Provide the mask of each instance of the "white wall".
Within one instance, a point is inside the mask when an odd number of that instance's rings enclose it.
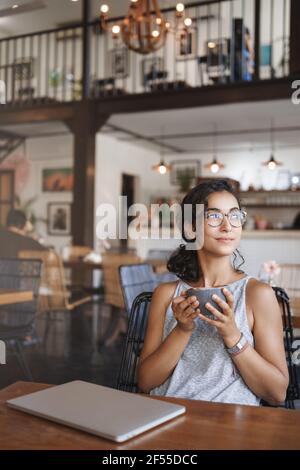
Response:
[[[59,136],[43,138],[28,139],[26,143],[26,154],[30,162],[30,176],[24,188],[20,194],[21,201],[24,202],[35,196],[36,200],[32,206],[32,209],[36,216],[44,219],[47,218],[47,211],[48,203],[67,202],[72,202],[72,193],[55,192],[51,193],[42,191],[42,169],[61,168],[73,167],[73,141],[72,136],[65,136]],[[49,236],[47,232],[47,225],[41,222],[37,224],[37,234],[45,240],[46,244],[54,246],[57,250],[61,250],[61,247],[71,242],[71,237]]]
[[[118,140],[111,136],[98,134],[97,140],[95,207],[104,202],[118,206],[118,197],[121,192],[121,173],[123,172],[134,175],[140,175],[140,186],[142,190],[137,196],[136,202],[149,204],[153,198],[165,197],[170,198],[178,196],[178,187],[170,185],[169,174],[162,176],[152,170],[151,166],[159,161],[159,155],[155,152]],[[257,189],[260,185],[267,190],[277,186],[279,170],[290,170],[294,172],[300,172],[300,162],[297,149],[290,149],[276,152],[276,158],[285,164],[273,172],[261,166],[262,161],[268,160],[270,156],[269,151],[259,152],[250,152],[226,154],[219,154],[218,159],[226,166],[217,176],[231,177],[239,181],[243,190],[248,189],[249,184],[253,184]],[[274,249],[273,240],[251,240],[244,241],[243,247],[248,262],[249,272],[257,275],[261,262],[274,256]],[[280,215],[277,209],[264,210],[264,214],[272,220],[272,210],[274,211],[274,220],[279,217],[284,224],[289,225],[300,208],[280,210]],[[202,162],[202,176],[213,176],[208,170],[204,168],[205,164],[211,162],[212,155],[169,155],[166,161],[200,158]],[[284,251],[281,250],[282,257],[278,261],[291,261],[295,246],[299,246],[299,240],[295,240],[293,245],[289,243]],[[144,256],[146,252],[146,245],[150,248],[150,243],[146,241],[137,245]],[[275,240],[279,250],[280,244],[285,244],[284,240]],[[151,244],[151,248],[159,248],[156,242]],[[162,245],[164,249],[168,249],[164,240]],[[174,248],[174,241],[170,243],[170,248]],[[289,257],[285,256],[288,251]]]

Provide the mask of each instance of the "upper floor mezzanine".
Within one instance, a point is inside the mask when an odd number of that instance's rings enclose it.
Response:
[[[99,21],[89,21],[89,0],[84,0],[82,22],[61,28],[0,39],[0,98],[1,106],[0,121],[8,120],[14,122],[17,111],[41,108],[50,112],[42,115],[50,119],[54,111],[55,120],[60,113],[65,120],[84,99],[94,102],[99,113],[106,115],[115,113],[177,108],[246,101],[287,98],[292,95],[291,81],[300,77],[300,44],[298,22],[300,18],[299,0],[210,0],[186,4],[186,16],[192,19],[192,26],[187,30],[181,28],[169,33],[163,47],[154,53],[142,55],[129,50],[122,42],[100,28]],[[169,23],[174,24],[176,11],[175,6],[162,11]],[[117,20],[111,19],[111,26]]]

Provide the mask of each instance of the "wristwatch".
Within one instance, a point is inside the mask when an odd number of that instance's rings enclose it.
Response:
[[[235,356],[245,350],[249,343],[243,334],[242,332],[239,340],[234,346],[230,348],[226,348],[227,351],[230,355]]]

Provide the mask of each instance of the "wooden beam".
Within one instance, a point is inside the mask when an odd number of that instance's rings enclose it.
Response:
[[[9,109],[2,107],[0,115],[0,125],[21,124],[36,123],[52,121],[62,121],[72,119],[74,111],[74,103],[69,104],[43,105],[36,105],[31,108],[26,107],[22,108],[18,107],[18,109]]]
[[[109,116],[102,116],[102,122],[96,118],[96,109],[94,103],[87,101],[82,102],[77,106],[74,119],[71,126],[74,136],[74,183],[72,213],[72,232],[73,244],[93,247],[94,239],[94,203],[95,181],[95,144],[96,134],[100,127],[105,124]]]
[[[90,33],[88,24],[90,19],[90,13],[91,9],[90,0],[83,0],[82,5],[82,16],[83,32],[82,55],[82,74],[83,72],[82,81],[82,98],[87,99],[89,95],[89,86],[90,64],[90,49],[91,51],[90,42]]]
[[[127,95],[115,98],[104,98],[96,100],[97,108],[97,114],[109,114],[128,113],[153,111],[179,109],[226,104],[262,101],[267,101],[281,99],[290,99],[291,93],[291,89],[290,78],[267,80],[221,85],[207,86],[174,91],[138,94],[134,95]]]
[[[300,16],[300,0],[291,0],[290,31],[290,75],[293,77],[300,76]]]

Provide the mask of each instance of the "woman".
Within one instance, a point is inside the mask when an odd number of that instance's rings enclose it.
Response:
[[[232,255],[237,256],[245,215],[231,186],[224,180],[215,180],[195,186],[183,199],[182,204],[192,204],[194,210],[197,204],[204,204],[204,243],[202,248],[196,251],[186,250],[184,244],[172,255],[168,263],[168,269],[176,274],[181,280],[177,282],[161,284],[154,292],[150,308],[148,324],[144,346],[141,354],[138,381],[140,389],[145,393],[219,402],[258,405],[262,399],[276,406],[284,401],[289,380],[284,351],[281,313],[274,293],[271,287],[250,277],[232,265]],[[215,319],[210,319],[199,311],[197,297],[186,297],[186,290],[192,287],[217,287],[227,285],[223,290],[227,302],[218,297],[213,299],[218,309],[208,303],[205,307],[213,313]]]

